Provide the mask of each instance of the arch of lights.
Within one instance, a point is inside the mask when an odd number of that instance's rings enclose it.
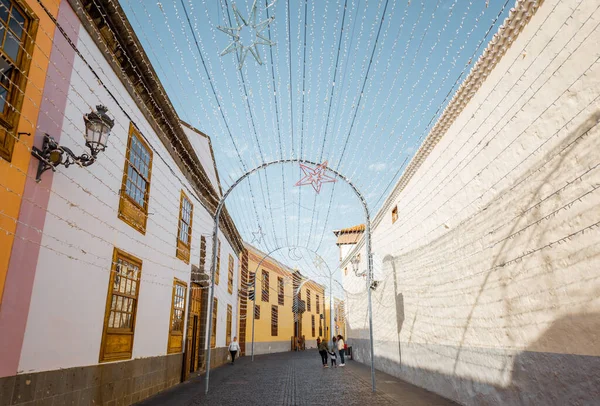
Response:
[[[217,246],[220,216],[225,204],[226,199],[231,193],[240,183],[251,175],[270,166],[292,163],[305,164],[316,166],[322,165],[325,169],[350,186],[360,201],[363,207],[365,218],[365,243],[367,254],[367,284],[369,325],[370,343],[371,365],[372,390],[375,391],[375,380],[374,357],[373,335],[371,285],[373,274],[373,268],[371,246],[371,225],[370,212],[366,200],[363,195],[353,183],[350,179],[326,165],[303,159],[292,158],[290,159],[282,159],[266,162],[246,172],[237,179],[222,196],[216,209],[214,220],[214,225],[212,243],[212,254],[211,273],[210,278],[211,282],[211,286],[214,286],[214,279],[216,271]],[[213,309],[214,292],[214,288],[210,290],[210,298],[208,302],[208,314],[212,314]],[[209,392],[210,371],[210,367],[207,368],[205,382],[205,393]],[[206,365],[210,366],[211,358],[211,348],[208,344]],[[212,317],[209,318],[207,335],[210,336],[213,328]]]

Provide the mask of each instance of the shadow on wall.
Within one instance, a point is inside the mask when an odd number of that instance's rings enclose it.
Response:
[[[507,206],[512,205],[510,200],[501,201],[504,195],[508,195],[515,205],[520,205],[522,211],[512,222],[506,237],[496,241],[499,246],[491,262],[491,266],[485,275],[470,311],[463,329],[458,352],[454,364],[455,373],[461,361],[461,350],[471,327],[474,314],[485,294],[492,275],[501,280],[502,293],[505,298],[504,305],[505,322],[508,326],[507,335],[511,343],[518,341],[519,328],[510,326],[514,323],[519,326],[522,321],[519,316],[522,310],[515,308],[509,297],[510,282],[526,269],[544,264],[551,264],[556,261],[555,256],[546,244],[557,237],[552,235],[557,224],[549,220],[548,209],[543,207],[541,203],[551,199],[552,195],[548,195],[547,185],[554,185],[557,190],[576,181],[571,179],[577,171],[581,172],[589,161],[598,164],[594,154],[590,156],[591,151],[597,151],[600,146],[597,129],[600,118],[600,111],[595,111],[580,124],[573,129],[555,146],[538,159],[534,164],[493,200],[489,202],[482,211],[486,211],[485,215],[476,215],[484,220],[495,217],[494,212],[501,217]],[[543,280],[546,285],[557,287],[561,286],[556,269],[548,266],[549,271],[536,275],[539,280]],[[538,185],[523,203],[525,196],[517,191],[528,183]],[[562,304],[556,295],[550,295],[551,301],[546,307],[560,309]],[[578,232],[581,225],[574,221],[571,231]],[[464,221],[453,232],[458,233],[461,226],[468,226],[471,221]],[[519,262],[519,267],[507,265]],[[593,174],[589,180],[586,176],[586,182],[594,180]],[[572,163],[582,161],[578,167]],[[498,227],[492,233],[499,231],[502,227]],[[516,252],[523,253],[515,258]],[[566,203],[560,199],[560,204]],[[572,206],[572,202],[565,207]]]
[[[513,355],[506,353],[504,357],[513,359],[509,381],[506,386],[482,381],[452,373],[447,373],[418,367],[419,357],[430,359],[441,357],[439,346],[422,344],[417,348],[412,345],[404,345],[405,358],[413,359],[417,365],[398,365],[392,370],[386,367],[392,360],[384,353],[375,355],[375,364],[376,368],[450,399],[469,405],[554,405],[558,406],[573,405],[598,405],[600,397],[600,313],[582,313],[559,318],[534,342],[528,348]],[[369,340],[352,338],[357,335],[369,334],[364,331],[352,330],[353,335],[348,337],[348,344],[352,345],[354,358],[358,361],[366,364],[370,363]],[[480,348],[465,348],[463,354],[477,353],[482,358],[471,362],[484,362],[488,350],[490,356],[498,355],[495,350]],[[410,353],[418,351],[418,357]],[[546,348],[544,352],[537,349]]]
[[[384,265],[389,263],[392,269],[394,286],[394,292],[396,315],[397,330],[398,350],[398,358],[401,366],[402,360],[402,352],[400,339],[400,335],[404,321],[405,317],[404,310],[404,298],[402,293],[398,289],[398,279],[397,274],[396,265],[391,255],[386,255],[383,260]]]
[[[600,112],[596,111],[560,139],[555,146],[542,154],[533,153],[526,169],[495,195],[483,208],[432,241],[396,256],[387,255],[384,260],[393,273],[398,337],[390,336],[384,341],[375,336],[375,364],[378,369],[462,403],[476,405],[487,404],[600,405],[600,314],[597,306],[600,278],[596,267],[600,253],[596,231],[590,228],[585,234],[576,232],[599,220],[596,196],[598,157]],[[459,294],[439,297],[455,298],[461,303],[444,302],[445,306],[457,305],[456,315],[460,322],[451,327],[460,327],[459,339],[450,345],[436,344],[436,335],[431,335],[432,341],[412,338],[412,331],[422,323],[417,321],[417,312],[435,312],[435,306],[427,308],[428,303],[421,301],[422,310],[407,300],[409,320],[405,323],[404,297],[399,291],[407,276],[413,283],[424,275],[432,285],[428,296],[456,288],[451,269],[445,270],[443,265],[453,258],[460,262],[465,247],[472,246],[489,233],[493,250],[487,258],[461,262],[465,269],[485,261],[485,266],[473,283],[473,301],[466,305]],[[493,343],[482,338],[481,345],[490,343],[488,348],[471,346],[466,337],[481,334],[480,315],[497,295],[502,298],[502,317],[494,328],[501,327],[506,338]],[[353,346],[353,357],[363,363],[370,363],[367,323],[358,322],[353,326],[348,318],[348,344]],[[547,242],[566,236],[579,239],[557,250]],[[403,291],[408,299],[415,293],[415,289]],[[527,283],[536,283],[536,289],[525,290]],[[400,330],[405,327],[404,342],[400,343]],[[427,273],[437,265],[441,269],[439,273]],[[511,215],[515,206],[523,209]],[[560,208],[560,216],[550,215]],[[558,317],[552,323],[545,322],[552,317]]]
[[[554,321],[544,333],[524,351],[518,354],[514,359],[512,371],[511,387],[521,404],[534,404],[545,398],[545,404],[564,405],[591,405],[600,403],[600,313],[586,313],[569,316],[565,316]],[[544,348],[545,352],[537,352],[538,348]]]

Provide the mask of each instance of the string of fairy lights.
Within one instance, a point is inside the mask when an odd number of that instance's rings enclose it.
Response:
[[[289,17],[289,4],[288,6],[288,19]],[[300,201],[298,205],[299,207],[299,214],[300,212]],[[311,229],[312,227],[312,220],[311,222]],[[363,83],[366,83],[366,79],[365,77],[365,82]],[[309,233],[309,237],[311,234],[312,233]],[[293,147],[293,142],[292,144],[292,149]],[[289,24],[289,19],[288,22]],[[341,41],[341,36],[340,39]],[[291,64],[290,65],[291,67]]]
[[[443,185],[456,184],[459,170],[483,154],[487,145],[503,135],[509,136],[500,154],[489,157],[486,166],[470,173],[478,175],[455,189],[462,193],[473,186],[473,180],[502,161],[505,151],[523,140],[525,134],[557,112],[561,101],[573,93],[598,62],[597,54],[583,65],[579,73],[560,85],[566,89],[544,103],[545,108],[528,117],[526,124],[513,134],[507,134],[507,122],[513,123],[518,113],[532,102],[551,81],[557,82],[558,72],[564,71],[565,64],[599,27],[592,17],[599,9],[588,9],[584,17],[578,16],[580,3],[568,10],[560,9],[560,3],[554,3],[554,9],[548,9],[540,27],[549,19],[564,15],[564,23],[542,33],[537,29],[507,63],[496,83],[509,86],[498,94],[496,85],[477,104],[477,109],[455,131],[482,136],[478,145],[458,143],[448,147],[444,160],[452,165],[431,165],[423,175],[417,190],[405,189],[416,198],[400,202],[398,208],[413,220],[400,238],[410,241],[414,248],[394,258],[394,265],[402,271],[401,287],[395,288],[388,272],[374,296],[375,307],[384,320],[397,320],[398,326],[379,326],[378,333],[384,340],[396,339],[403,322],[408,324],[407,340],[439,340],[441,330],[461,331],[460,344],[464,342],[467,330],[477,335],[498,334],[514,339],[514,330],[544,329],[556,321],[556,307],[587,308],[595,296],[584,294],[586,285],[598,282],[597,275],[574,279],[565,277],[583,257],[598,255],[596,240],[598,223],[590,213],[597,190],[598,161],[584,151],[590,146],[590,128],[597,130],[597,113],[580,133],[576,126],[593,112],[599,101],[596,95],[587,96],[586,102],[571,111],[561,126],[535,140],[530,152],[505,167],[492,184],[487,184],[452,210],[452,215],[442,216],[433,227],[414,226],[424,218],[426,201],[439,197]],[[460,352],[445,352],[430,348],[431,357],[456,365],[491,366],[477,363],[475,356],[460,357]],[[503,315],[503,323],[494,323],[487,315],[497,307],[515,304],[531,301],[535,304]],[[561,161],[584,160],[575,171],[560,171],[560,181],[548,182],[551,173],[556,176]],[[347,305],[353,313],[364,314],[365,300],[349,298]],[[536,43],[535,51],[515,74],[513,69],[531,43]],[[553,185],[521,202],[524,190],[540,184]],[[561,293],[573,294],[572,298],[557,299],[556,286],[548,282],[552,277],[560,279]],[[561,231],[525,242],[535,229]],[[383,234],[379,243],[385,250],[399,240]],[[487,103],[486,108],[501,109],[501,114],[491,117],[478,112]],[[398,311],[398,304],[410,309],[410,320]],[[477,223],[485,219],[490,222],[488,230]],[[573,220],[580,215],[586,217],[575,226]],[[443,210],[447,195],[436,206]],[[526,85],[511,82],[526,77]],[[485,292],[498,290],[498,295],[481,295]],[[406,294],[402,299],[397,299],[398,289]],[[547,258],[543,262],[535,261],[536,256]],[[448,240],[457,238],[459,243],[450,244]],[[485,315],[473,309],[486,309]],[[525,318],[533,313],[535,321]],[[544,277],[545,284],[535,283]],[[560,146],[548,150],[553,143]],[[522,174],[515,182],[514,174]]]
[[[361,189],[375,214],[376,207],[412,156],[406,149],[415,149],[444,109],[455,88],[506,10],[508,1],[499,4],[494,12],[473,1],[463,3],[455,0],[443,11],[441,0],[432,5],[424,0],[405,3],[383,0],[369,4],[359,0],[319,4],[312,0],[299,1],[259,2],[258,20],[275,18],[262,32],[273,45],[260,48],[261,66],[251,58],[244,61],[237,52],[221,57],[216,50],[222,50],[227,37],[217,30],[217,25],[236,26],[231,1],[221,0],[216,7],[208,1],[158,2],[154,4],[127,0],[126,11],[137,35],[149,55],[163,85],[183,117],[211,137],[224,191],[243,173],[270,160],[290,158],[329,160],[329,166],[345,174]],[[296,173],[280,168],[259,172],[258,176],[242,182],[226,206],[243,238],[249,241],[259,229],[258,247],[268,252],[282,246],[303,246],[330,258],[337,258],[337,250],[331,238],[332,214],[344,215],[338,208],[347,203],[348,194],[339,195],[340,186],[334,184],[325,194],[311,196],[310,189],[290,189]],[[120,86],[109,81],[110,74],[85,40],[73,45],[80,56],[73,71],[81,83],[90,83],[90,71],[100,83],[89,84],[87,90],[98,102],[112,97],[124,116],[130,117],[156,156],[152,183],[154,228],[147,233],[164,247],[156,247],[135,236],[135,242],[158,255],[143,260],[168,270],[174,254],[168,250],[172,231],[167,225],[179,208],[179,201],[172,198],[172,186],[165,180],[171,178],[193,198],[196,205],[203,205],[201,194],[213,195],[198,175],[204,169],[182,153],[184,145],[168,145],[196,181],[192,186],[175,168],[173,159],[160,153],[155,141],[144,135],[156,130],[127,98],[118,96]],[[122,179],[120,160],[128,161],[127,145],[117,136],[110,140],[119,160],[99,159],[93,168],[79,168],[96,181],[99,194],[90,193],[95,205],[110,207],[101,196],[120,197],[112,185]],[[113,260],[53,234],[52,230],[35,230],[53,243],[37,243],[41,247],[106,273],[105,262]],[[441,176],[442,168],[432,179],[438,186],[425,189],[403,208],[406,216],[418,215],[445,182],[451,181],[470,160],[465,159]],[[81,116],[94,106],[89,96],[71,82],[68,91],[56,89]],[[53,219],[110,247],[115,242],[89,231],[51,209],[45,210]],[[45,186],[38,186],[113,232],[118,232],[114,225]],[[81,127],[65,114],[68,131],[62,132],[69,143],[77,144],[76,134]],[[200,218],[194,225],[210,242],[211,218]],[[172,289],[168,276],[144,272],[151,282]],[[384,161],[388,171],[373,179],[365,168]],[[325,278],[305,257],[297,257],[312,278]],[[67,171],[57,172],[82,192],[90,191]],[[382,245],[406,236],[415,228],[382,238]],[[129,122],[116,120],[115,132],[129,133]],[[340,289],[342,295],[363,297],[367,291],[353,292]],[[426,241],[436,230],[432,228],[418,238]],[[1,186],[14,195],[28,199],[1,182]],[[100,167],[109,176],[105,179],[93,173]],[[40,35],[52,40],[53,35],[40,27]],[[251,3],[239,7],[247,16]],[[15,218],[8,219],[29,228],[33,227]],[[107,47],[102,53],[117,62]],[[455,83],[444,86],[449,78],[457,76]],[[510,117],[501,116],[491,128]],[[133,68],[142,86],[146,86],[139,73]],[[489,28],[482,23],[492,14]],[[515,101],[523,104],[536,95]],[[65,30],[76,30],[67,20]],[[448,222],[460,216],[460,211],[449,217]],[[32,37],[36,51],[44,52]],[[502,128],[494,131],[491,141],[500,133]],[[92,3],[103,11],[100,0]],[[21,115],[33,126],[34,119]],[[170,125],[161,109],[162,121]],[[215,289],[228,289],[223,282]],[[477,246],[479,240],[464,243]],[[119,10],[117,1],[108,1]],[[239,289],[250,289],[242,282]],[[81,15],[88,16],[79,4]],[[228,270],[222,264],[221,275]],[[177,55],[176,62],[167,55]],[[59,128],[50,115],[42,111]],[[127,16],[116,13],[124,21]],[[385,283],[391,283],[387,273]]]

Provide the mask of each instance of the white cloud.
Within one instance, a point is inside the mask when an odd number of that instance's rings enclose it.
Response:
[[[374,163],[369,165],[368,168],[370,170],[374,171],[379,172],[383,171],[387,167],[386,163],[381,162],[379,163]]]

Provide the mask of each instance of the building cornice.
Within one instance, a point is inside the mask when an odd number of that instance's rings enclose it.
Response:
[[[221,197],[223,194],[222,187],[220,181],[219,173],[216,165],[216,161],[212,145],[212,141],[210,137],[191,125],[181,119],[180,123],[192,131],[203,137],[207,139],[209,144],[209,148],[213,164],[214,171],[217,179],[217,183],[219,188],[219,193]]]
[[[393,203],[408,184],[434,148],[447,132],[450,127],[462,112],[478,90],[524,28],[529,22],[544,0],[516,0],[515,6],[511,9],[508,16],[490,41],[488,45],[459,88],[430,132],[421,145],[385,202],[372,221],[372,229],[376,228],[391,208]],[[356,245],[341,262],[340,268],[344,268],[362,247],[364,243],[364,234]]]
[[[504,55],[543,2],[543,0],[517,0],[514,7],[510,10],[509,15],[493,37],[484,51],[445,109],[439,119],[421,145],[392,191],[373,220],[373,228],[379,224],[398,196],[405,188],[434,148],[462,112],[497,64]]]
[[[202,204],[213,217],[220,199],[220,193],[215,189],[182,127],[182,123],[164,89],[150,61],[119,3],[111,0],[67,0],[84,27],[103,54],[105,59],[115,72],[142,113],[150,124],[167,151],[196,193]],[[225,208],[223,219],[223,232],[237,254],[241,253],[243,246],[242,238]],[[211,144],[211,154],[214,158]]]

